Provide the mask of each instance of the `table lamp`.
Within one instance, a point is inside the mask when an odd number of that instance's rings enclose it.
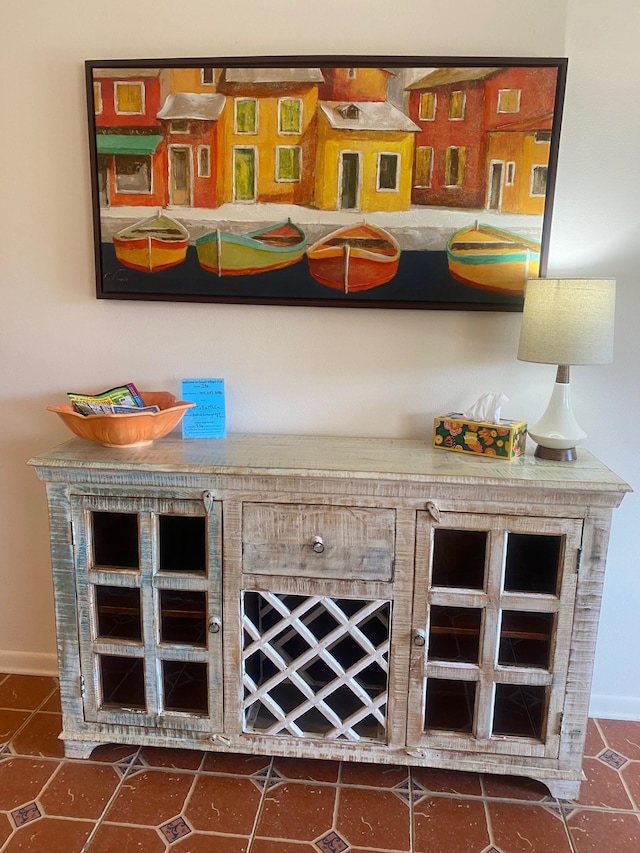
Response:
[[[608,279],[529,279],[526,286],[518,353],[518,360],[558,365],[555,383],[547,409],[538,421],[527,432],[537,444],[535,456],[558,461],[573,461],[577,458],[576,445],[586,438],[586,434],[577,423],[571,409],[569,376],[571,365],[606,363],[612,361],[615,299],[615,281]]]

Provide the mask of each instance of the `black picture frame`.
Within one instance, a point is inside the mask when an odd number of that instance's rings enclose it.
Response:
[[[373,308],[521,311],[526,277],[545,276],[567,69],[567,58],[342,56],[177,58],[85,61],[97,298]]]

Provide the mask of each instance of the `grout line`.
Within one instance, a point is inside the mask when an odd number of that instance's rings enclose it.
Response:
[[[574,840],[573,835],[569,826],[567,814],[565,807],[564,802],[559,800],[560,810],[567,835],[569,843],[570,848],[573,853],[579,853]]]
[[[199,774],[196,770],[193,774],[193,778],[192,783],[181,808],[179,815],[191,830],[193,831],[196,829],[187,820],[186,812],[191,799],[195,790],[196,785],[199,778]],[[204,751],[200,764],[200,768],[204,760]],[[164,840],[168,842],[168,839]]]
[[[132,766],[141,751],[139,746],[127,766],[122,778],[116,787],[113,793],[107,802],[101,814],[96,821],[94,827],[80,853],[84,853],[89,850],[94,837],[105,818],[114,801],[121,791],[123,786],[129,775]],[[118,762],[114,762],[110,765],[106,762],[102,762],[105,766],[114,766]]]
[[[251,831],[248,837],[247,853],[251,853],[252,848],[256,837],[257,828],[262,814],[267,793],[270,789],[270,783],[274,765],[274,757],[271,755],[269,762],[269,769],[263,785],[261,797],[258,806]]]
[[[489,840],[489,846],[496,847],[495,839],[492,821],[489,806],[491,801],[487,798],[483,798],[483,803],[486,827]],[[484,794],[484,787],[482,781],[482,775],[480,775],[481,783],[481,788]]]
[[[416,838],[415,835],[415,822],[414,799],[414,790],[413,767],[409,766],[407,767],[409,783],[409,836],[411,853],[415,853]]]

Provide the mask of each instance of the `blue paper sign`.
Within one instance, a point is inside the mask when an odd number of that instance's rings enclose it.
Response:
[[[226,435],[224,380],[220,378],[209,379],[182,379],[182,400],[196,403],[195,407],[187,410],[182,421],[182,433],[183,439],[199,438],[220,438]]]

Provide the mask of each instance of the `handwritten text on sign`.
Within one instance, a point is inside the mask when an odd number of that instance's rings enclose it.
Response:
[[[224,380],[220,378],[209,379],[182,379],[182,397],[185,401],[194,402],[196,406],[186,411],[182,424],[182,434],[184,439],[197,438],[217,438],[226,436],[225,396],[224,389]]]

